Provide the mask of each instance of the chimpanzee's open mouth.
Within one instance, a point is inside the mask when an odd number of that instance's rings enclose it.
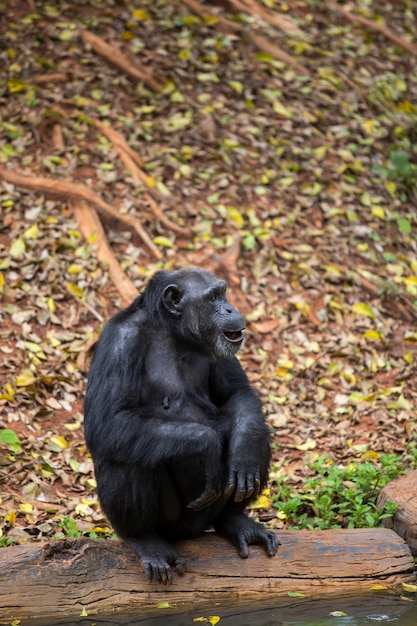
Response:
[[[224,334],[227,340],[233,343],[237,343],[243,341],[244,336],[242,330],[238,330],[240,331],[224,331]]]

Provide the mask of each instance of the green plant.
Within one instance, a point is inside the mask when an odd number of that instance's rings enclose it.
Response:
[[[289,527],[316,529],[374,527],[387,517],[391,517],[397,508],[393,503],[387,502],[382,510],[376,506],[377,495],[384,485],[398,476],[404,471],[404,458],[393,454],[382,454],[374,461],[352,462],[345,466],[335,465],[329,458],[321,457],[309,465],[312,475],[306,478],[304,484],[297,489],[284,478],[277,478],[274,489],[273,506],[279,509],[279,518],[286,518]],[[416,458],[416,448],[412,447],[407,458],[415,466]]]
[[[82,532],[78,530],[76,522],[67,514],[62,521],[62,530],[66,537],[73,538],[82,536]]]
[[[374,166],[373,171],[383,176],[389,180],[399,184],[403,191],[400,195],[402,200],[406,200],[409,194],[415,194],[417,182],[417,165],[409,161],[409,155],[403,150],[396,150],[391,153],[389,166]]]
[[[8,538],[4,536],[5,537],[0,537],[0,548],[7,547],[13,544],[14,542],[13,540]]]
[[[9,429],[4,429],[0,431],[0,443],[8,446],[13,452],[18,454],[22,452],[21,442],[18,436],[13,430]]]

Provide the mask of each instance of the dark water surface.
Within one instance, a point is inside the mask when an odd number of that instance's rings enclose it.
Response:
[[[388,593],[381,591],[358,596],[346,595],[329,595],[320,599],[298,598],[279,600],[274,603],[237,604],[213,603],[202,610],[201,606],[193,611],[182,612],[172,608],[160,609],[151,614],[131,613],[115,613],[106,616],[90,615],[74,621],[53,620],[45,621],[21,620],[20,626],[105,626],[210,626],[210,622],[193,621],[197,618],[213,616],[219,616],[218,626],[375,626],[389,624],[396,626],[417,626],[417,599],[412,593],[402,597],[399,593]],[[346,616],[336,615],[342,611]]]

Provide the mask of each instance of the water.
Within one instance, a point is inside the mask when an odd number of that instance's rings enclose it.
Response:
[[[92,615],[73,621],[52,620],[46,621],[38,620],[34,621],[21,620],[20,626],[112,626],[210,626],[210,621],[193,621],[197,618],[219,617],[218,626],[394,626],[417,626],[417,596],[410,594],[402,595],[394,593],[376,592],[357,596],[347,595],[339,596],[330,594],[322,598],[280,599],[275,602],[248,604],[212,603],[203,608],[199,607],[192,611],[183,612],[173,609],[160,609],[154,614],[140,614],[139,610],[134,613],[116,613],[105,616]],[[347,615],[336,615],[340,611]]]

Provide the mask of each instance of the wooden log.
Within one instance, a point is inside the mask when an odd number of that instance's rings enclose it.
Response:
[[[294,592],[314,594],[369,590],[376,585],[392,586],[404,582],[413,582],[415,578],[413,559],[408,547],[400,537],[389,529],[360,529],[354,530],[300,531],[280,531],[281,544],[276,557],[268,558],[260,546],[251,546],[249,558],[245,560],[239,558],[234,547],[214,533],[207,533],[199,539],[179,542],[176,546],[186,561],[186,574],[182,577],[175,576],[171,586],[147,582],[141,567],[132,552],[121,541],[95,540],[81,538],[9,547],[0,550],[0,621],[29,618],[76,618],[85,609],[89,615],[112,613],[116,608],[134,610],[151,615],[159,611],[158,604],[163,601],[174,607],[195,607],[225,600],[229,603],[238,600],[269,600]]]
[[[413,556],[417,557],[417,471],[411,471],[387,484],[381,491],[377,500],[377,506],[383,508],[384,504],[388,501],[398,505],[399,507],[393,516],[384,520],[384,525],[389,528],[392,528],[399,536],[405,540],[409,547]]]

